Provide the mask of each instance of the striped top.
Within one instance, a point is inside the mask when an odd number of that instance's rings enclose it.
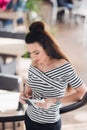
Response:
[[[43,72],[40,70],[31,65],[29,69],[28,76],[28,80],[27,84],[32,90],[32,98],[37,99],[42,97],[45,98],[49,98],[47,97],[54,98],[63,97],[65,93],[66,89],[68,85],[68,84],[74,88],[76,88],[80,86],[83,82],[78,76],[70,63],[67,63],[59,67],[57,67],[46,72]],[[36,122],[41,123],[53,123],[59,120],[60,118],[59,110],[59,106],[57,104],[53,104],[49,109],[44,109],[40,108],[38,109],[33,106],[28,106],[27,111],[27,113],[30,119]]]

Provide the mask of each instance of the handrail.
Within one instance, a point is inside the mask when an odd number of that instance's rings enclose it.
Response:
[[[86,92],[82,99],[79,101],[66,106],[60,108],[60,114],[62,114],[66,113],[70,111],[72,111],[81,107],[87,104],[87,92]]]

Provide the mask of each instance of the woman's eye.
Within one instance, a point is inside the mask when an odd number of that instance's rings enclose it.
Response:
[[[39,53],[40,52],[36,52],[35,55],[38,55]]]

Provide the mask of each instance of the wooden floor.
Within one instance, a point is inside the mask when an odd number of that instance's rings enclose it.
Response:
[[[67,21],[67,20],[63,23],[59,23],[59,22],[54,26],[52,26],[51,30],[54,35],[56,38],[58,42],[62,48],[68,56],[70,60],[75,68],[78,74],[83,80],[85,83],[86,85],[87,83],[87,43],[84,45],[82,41],[83,41],[83,37],[84,27],[83,23],[80,22],[80,23],[76,25],[74,22],[70,21]],[[87,105],[77,110],[64,114],[61,115],[62,121],[62,130],[87,130]],[[7,130],[10,130],[11,126],[10,124],[7,128],[9,129]],[[1,127],[0,130],[2,130]],[[19,130],[19,129],[20,128],[16,129]]]
[[[81,21],[77,24],[74,23],[76,22],[68,21],[67,20],[63,23],[57,23],[56,27],[53,30],[53,32],[57,32],[55,34],[55,36],[58,42],[62,48],[69,58],[71,62],[75,68],[79,76],[82,78],[86,85],[87,85],[87,40],[84,44],[83,38],[84,30],[84,25]],[[62,119],[62,130],[87,130],[87,105],[77,110],[64,114],[61,115]]]

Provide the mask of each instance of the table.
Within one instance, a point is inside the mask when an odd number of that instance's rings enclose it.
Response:
[[[6,57],[6,56],[17,57],[21,57],[26,51],[26,45],[24,41],[25,40],[16,39],[6,38],[2,38],[1,36],[0,41],[0,55],[3,56],[4,60]]]
[[[8,11],[4,12],[6,11],[1,11],[0,14],[0,19],[9,19],[13,20],[13,27],[15,28],[17,25],[17,20],[18,18],[23,17],[24,21],[25,26],[26,24],[26,18],[27,20],[26,16],[27,18],[26,13],[22,12],[23,11],[13,12],[6,12]]]
[[[12,110],[13,111],[9,110],[11,111],[0,112],[0,123],[2,123],[2,130],[5,130],[5,123],[8,122],[12,122],[13,124],[13,130],[16,130],[15,122],[18,122],[16,121],[21,122],[19,121],[24,121],[24,111],[23,110],[19,111],[14,110],[16,111]],[[21,130],[24,130],[24,125],[22,124]]]
[[[0,90],[0,123],[2,123],[2,130],[5,130],[5,123],[8,122],[12,122],[13,124],[13,130],[16,130],[16,127],[15,122],[19,121],[17,122],[19,122],[24,120],[24,113],[26,113],[22,110],[17,111],[18,106],[19,94],[18,92],[9,91],[5,90]],[[24,130],[24,125],[23,125],[21,130],[23,129]]]
[[[22,56],[26,50],[26,45],[24,41],[24,40],[17,39],[5,38],[0,37],[0,54],[7,54],[11,55]]]

